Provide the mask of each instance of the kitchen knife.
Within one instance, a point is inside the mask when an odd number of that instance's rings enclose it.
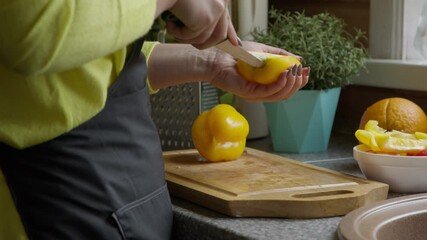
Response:
[[[254,67],[260,67],[264,66],[264,62],[257,57],[241,47],[242,46],[236,46],[232,44],[231,43],[228,39],[225,39],[225,40],[216,45],[215,47],[231,55],[235,58],[245,62]]]

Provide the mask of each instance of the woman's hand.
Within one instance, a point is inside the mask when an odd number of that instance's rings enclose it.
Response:
[[[259,84],[245,80],[236,70],[236,61],[229,55],[218,50],[214,59],[210,76],[208,81],[213,85],[219,88],[244,98],[249,101],[261,101],[268,102],[286,100],[290,98],[294,93],[307,84],[308,81],[310,68],[308,67],[294,66],[294,68],[285,71],[281,73],[276,82],[266,85]],[[251,42],[244,42],[243,45],[246,49],[253,51],[265,52],[274,54],[285,55],[294,55],[284,50],[268,46],[267,45]]]
[[[228,10],[228,0],[177,0],[175,4],[168,10],[171,12],[180,20],[181,24],[171,21],[167,21],[166,25],[168,33],[172,35],[179,41],[185,43],[189,43],[199,49],[204,49],[215,45],[226,38],[228,38],[232,44],[237,45],[238,43],[238,38],[235,30],[230,18]]]
[[[263,101],[267,102],[284,100],[288,99],[297,91],[307,83],[309,76],[309,68],[301,68],[296,67],[291,70],[286,70],[280,74],[276,82],[267,85],[263,85],[248,81],[239,74],[236,68],[236,60],[230,55],[215,48],[206,49],[201,51],[187,44],[158,44],[154,49],[148,61],[148,77],[153,89],[160,89],[184,83],[193,82],[208,82],[221,89],[237,95],[250,101]],[[253,42],[243,42],[244,48],[252,51],[256,51],[282,55],[294,55],[284,50]]]

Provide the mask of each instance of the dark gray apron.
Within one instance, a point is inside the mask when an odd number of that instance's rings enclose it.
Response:
[[[0,143],[0,163],[28,236],[32,239],[114,240],[119,239],[170,239],[172,224],[172,208],[165,181],[162,154],[158,135],[150,113],[151,109],[148,90],[145,82],[146,70],[144,56],[139,54],[142,41],[139,41],[116,82],[110,89],[105,108],[93,118],[71,131],[48,142],[22,150],[18,150]]]

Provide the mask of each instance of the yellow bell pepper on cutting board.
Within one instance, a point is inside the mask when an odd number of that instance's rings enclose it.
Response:
[[[212,162],[223,161],[229,161],[237,159],[243,154],[246,144],[246,139],[249,132],[249,125],[247,120],[233,107],[227,104],[219,104],[210,110],[202,112],[194,121],[192,125],[192,137],[193,143],[201,156]]]

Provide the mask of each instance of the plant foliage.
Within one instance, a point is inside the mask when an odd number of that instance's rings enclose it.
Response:
[[[365,37],[364,33],[358,29],[355,29],[355,34],[351,35],[344,30],[346,25],[342,19],[328,13],[322,13],[312,16],[307,16],[302,12],[285,12],[275,9],[270,9],[269,14],[271,21],[267,30],[263,31],[256,29],[251,33],[256,41],[281,48],[298,55],[304,58],[303,65],[311,68],[309,83],[303,89],[319,90],[337,87],[343,87],[350,84],[350,77],[358,74],[361,69],[365,67],[365,60],[367,57],[367,51],[359,41],[363,37]]]

